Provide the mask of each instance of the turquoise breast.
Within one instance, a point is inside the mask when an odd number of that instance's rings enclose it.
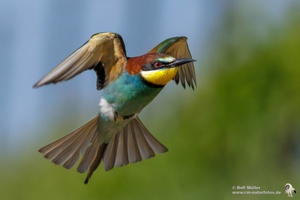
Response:
[[[125,71],[120,77],[113,82],[108,85],[104,92],[103,96],[113,107],[117,111],[119,115],[123,116],[127,116],[132,115],[138,113],[148,104],[153,100],[162,89],[164,87],[157,87],[146,83],[139,74],[135,75],[131,75]]]

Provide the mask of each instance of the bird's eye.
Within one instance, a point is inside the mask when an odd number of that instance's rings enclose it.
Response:
[[[162,62],[158,61],[154,62],[154,67],[156,68],[160,68],[162,66]]]

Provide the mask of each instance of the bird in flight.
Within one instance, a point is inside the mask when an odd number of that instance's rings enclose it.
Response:
[[[99,105],[100,108],[97,115],[85,124],[63,137],[52,143],[47,145],[39,150],[49,160],[68,169],[73,167],[81,156],[81,160],[78,166],[77,171],[81,173],[88,171],[85,183],[87,183],[102,160],[104,169],[106,170],[136,162],[153,157],[157,153],[164,153],[168,149],[156,139],[147,129],[140,120],[138,116],[142,109],[154,99],[167,83],[173,80],[177,83],[181,83],[184,88],[188,85],[194,89],[196,85],[196,76],[193,61],[188,46],[186,37],[175,37],[167,39],[159,44],[147,53],[143,55],[135,57],[127,57],[124,43],[122,38],[119,34],[110,32],[104,32],[92,35],[90,39],[36,83],[33,87],[35,88],[52,83],[56,83],[68,80],[82,72],[88,70],[94,70],[97,77],[96,86],[98,90],[103,90]]]

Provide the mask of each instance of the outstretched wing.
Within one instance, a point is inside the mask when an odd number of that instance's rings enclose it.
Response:
[[[95,70],[97,77],[97,89],[99,90],[103,88],[110,82],[115,79],[123,72],[126,61],[126,53],[124,43],[122,38],[119,34],[108,32],[103,33],[99,33],[92,35],[89,41],[88,41],[73,53],[40,80],[32,87],[36,88],[46,84],[55,83],[71,79],[78,74],[86,70],[91,69]]]
[[[166,40],[162,42],[152,49],[149,53],[164,53],[168,55],[172,56],[178,59],[179,58],[191,58],[191,54],[189,50],[186,37],[174,37]],[[174,79],[177,85],[180,81],[184,88],[185,88],[186,83],[191,87],[194,89],[194,87],[196,84],[196,76],[193,62],[192,62],[185,64],[179,68],[177,73]]]

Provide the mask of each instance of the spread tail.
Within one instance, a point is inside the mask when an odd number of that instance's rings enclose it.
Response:
[[[88,171],[85,183],[87,183],[95,170],[96,170],[102,159],[105,170],[109,170],[115,167],[123,166],[128,164],[137,162],[155,156],[155,153],[163,153],[167,151],[167,148],[163,145],[155,138],[151,134],[142,123],[138,117],[134,117],[128,124],[111,139],[109,143],[99,143],[98,122],[98,115],[87,123],[65,136],[54,142],[40,149],[39,152],[43,153],[45,158],[52,160],[52,162],[58,165],[62,165],[67,169],[73,168],[82,153],[82,158],[78,167],[77,171],[81,173]]]

